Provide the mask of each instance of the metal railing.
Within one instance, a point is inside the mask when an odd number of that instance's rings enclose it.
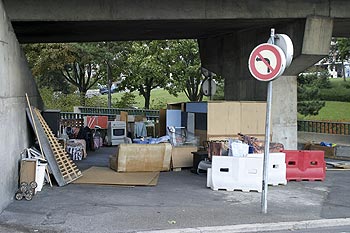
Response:
[[[118,115],[122,111],[128,112],[129,115],[144,115],[147,117],[159,117],[159,110],[150,110],[138,109],[118,108],[103,108],[85,107],[79,107],[80,112],[83,113],[87,113],[92,114],[90,113],[113,115],[111,114]]]
[[[129,112],[128,113],[128,115],[141,115],[145,116],[148,120],[157,121],[159,118],[159,111],[157,110],[149,110],[135,109],[113,108],[101,108],[83,107],[79,107],[79,108],[81,112],[80,113],[70,112],[61,112],[60,114],[60,118],[63,119],[81,119],[85,116],[108,116],[108,119],[111,120],[115,119],[116,115],[119,115],[121,111]]]
[[[302,120],[298,120],[297,123],[298,131],[309,132],[320,133],[331,134],[346,135],[350,135],[350,123],[348,122],[336,122],[318,121]]]

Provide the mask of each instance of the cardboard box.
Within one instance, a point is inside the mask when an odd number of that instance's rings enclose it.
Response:
[[[178,168],[193,167],[193,156],[192,152],[196,152],[198,150],[196,146],[180,146],[178,147],[173,147],[172,150],[172,168]]]
[[[330,158],[335,157],[336,155],[336,147],[332,147],[322,146],[319,144],[312,144],[308,143],[310,144],[306,144],[304,148],[306,150],[319,150],[324,151],[325,155],[325,157]]]
[[[117,171],[117,156],[115,155],[111,155],[109,158],[109,167],[113,170]]]
[[[186,107],[186,103],[182,102],[178,103],[168,103],[167,105],[167,109],[172,110],[180,110],[184,112]]]
[[[265,135],[265,126],[266,104],[265,102],[249,101],[213,101],[209,102],[191,103],[186,112],[194,112],[206,113],[207,115],[206,129],[195,128],[195,135],[199,137],[201,144],[207,140],[221,140],[229,138],[236,138],[238,133],[249,134],[250,136],[259,135]],[[194,125],[198,125],[197,121]]]
[[[25,182],[29,184],[30,182],[35,181],[36,181],[36,176],[37,160],[35,159],[24,158],[26,159],[22,159],[20,165],[20,183]]]
[[[118,149],[117,156],[117,160],[111,160],[116,162],[116,167],[118,172],[135,172],[158,171],[169,171],[170,169],[171,153],[172,147],[170,143],[162,143],[158,144],[120,144]]]
[[[141,115],[135,115],[135,117],[134,121],[137,122],[143,122],[147,121],[147,118],[145,116]]]

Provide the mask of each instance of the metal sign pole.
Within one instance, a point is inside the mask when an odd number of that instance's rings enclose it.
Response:
[[[209,92],[210,100],[212,100],[212,84],[211,86],[212,82],[211,84],[212,80],[212,74],[209,70]]]
[[[272,81],[268,81],[267,100],[266,116],[265,133],[265,148],[264,152],[263,169],[262,191],[262,202],[261,200],[262,213],[267,213],[267,202],[268,182],[268,173],[269,155],[270,135],[270,127],[271,113],[272,93]],[[271,29],[271,33],[270,37],[273,45],[274,43],[275,30]]]

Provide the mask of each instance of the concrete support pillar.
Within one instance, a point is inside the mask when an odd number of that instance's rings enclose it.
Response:
[[[1,150],[0,157],[0,212],[8,205],[13,198],[18,185],[18,177],[20,153],[32,143],[29,136],[31,133],[31,128],[28,123],[25,110],[26,106],[25,93],[28,93],[31,99],[32,105],[37,106],[41,103],[41,99],[39,95],[33,78],[27,64],[26,59],[18,42],[15,35],[10,22],[7,17],[2,0],[0,0],[0,91],[0,120],[1,124],[0,137],[0,146]]]
[[[199,40],[199,43],[202,65],[206,68],[224,77],[225,81],[224,91],[226,100],[240,101],[238,100],[247,101],[266,101],[266,92],[267,84],[259,81],[250,76],[248,66],[248,59],[251,51],[258,44],[266,42],[269,36],[269,28],[262,28],[241,32],[236,32],[224,36]]]
[[[272,142],[279,142],[283,144],[286,149],[297,149],[297,76],[282,76],[273,81],[272,101],[271,114],[271,124]]]
[[[333,27],[333,19],[326,17],[312,16],[305,19],[300,19],[286,24],[276,25],[272,25],[269,27],[240,31],[219,37],[199,40],[202,65],[208,69],[224,77],[225,81],[225,99],[237,101],[266,101],[267,91],[267,83],[255,80],[249,73],[248,64],[248,59],[251,52],[258,44],[264,43],[268,40],[271,28],[275,28],[277,33],[282,33],[290,36],[294,45],[294,59],[290,67],[284,72],[284,76],[274,81],[273,90],[272,117],[272,128],[271,132],[273,136],[272,141],[283,143],[287,149],[297,149],[297,110],[296,106],[297,102],[296,92],[297,88],[296,76],[310,66],[311,66],[328,54]]]

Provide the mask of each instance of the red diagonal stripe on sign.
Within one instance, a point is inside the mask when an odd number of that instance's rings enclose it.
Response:
[[[260,53],[259,51],[257,54],[257,56],[262,60],[260,61],[264,61],[263,62],[271,71],[272,73],[274,70],[274,69],[264,58]]]

